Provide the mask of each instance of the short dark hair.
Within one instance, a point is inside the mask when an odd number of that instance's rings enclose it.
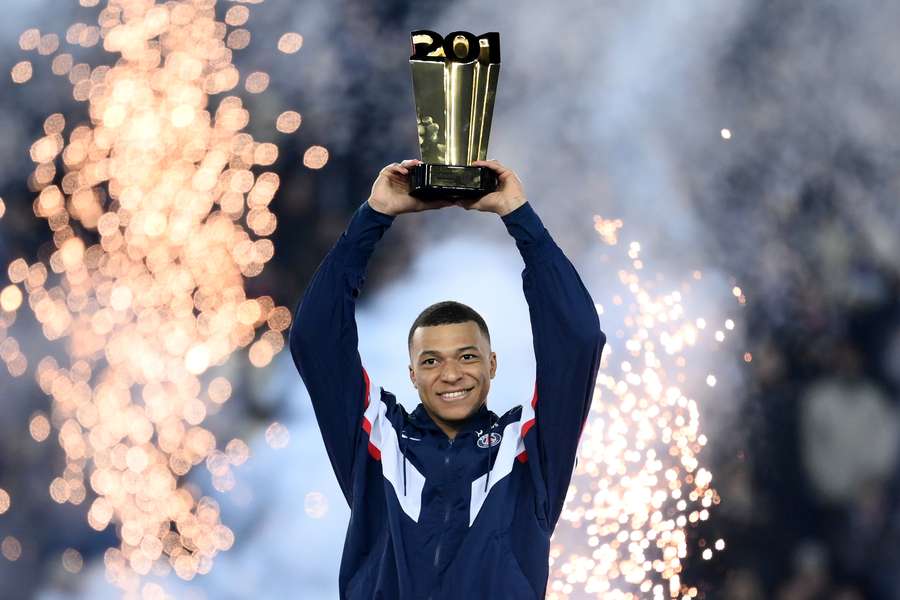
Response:
[[[408,347],[411,347],[412,336],[417,328],[422,327],[470,322],[474,322],[490,343],[490,336],[487,325],[479,313],[467,305],[454,301],[443,301],[431,305],[423,310],[414,321],[409,331],[408,338]]]

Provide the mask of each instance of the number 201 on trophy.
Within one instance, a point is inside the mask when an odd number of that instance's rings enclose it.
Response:
[[[492,63],[500,63],[500,45],[498,32],[490,32],[477,36],[467,31],[457,31],[444,36],[436,32],[428,30],[412,31],[413,52],[409,59],[427,61],[440,61],[449,60],[455,62],[468,63],[479,59],[483,62]]]

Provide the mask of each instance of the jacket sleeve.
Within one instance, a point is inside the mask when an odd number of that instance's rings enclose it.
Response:
[[[502,218],[524,259],[523,287],[530,315],[536,364],[535,394],[532,402],[535,413],[535,426],[531,428],[532,435],[536,434],[540,468],[547,488],[549,521],[554,526],[561,513],[574,465],[579,439],[590,407],[601,354],[606,338],[600,327],[595,305],[574,267],[551,237],[530,205],[527,203]]]
[[[356,212],[346,230],[325,258],[314,275],[297,310],[290,332],[290,347],[293,359],[309,393],[330,461],[346,499],[351,502],[352,470],[360,437],[361,422],[369,394],[369,383],[358,352],[358,340],[355,316],[355,304],[365,280],[366,267],[376,244],[393,221],[393,217],[375,211],[365,202]]]

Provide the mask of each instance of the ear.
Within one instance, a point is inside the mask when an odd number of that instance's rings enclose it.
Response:
[[[490,363],[490,377],[492,380],[495,376],[497,367],[497,360],[495,352],[491,352]]]
[[[417,386],[415,374],[414,370],[411,365],[408,365],[409,372],[409,376],[414,388],[417,388]]]

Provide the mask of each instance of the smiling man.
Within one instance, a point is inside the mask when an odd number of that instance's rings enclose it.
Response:
[[[445,301],[431,306],[424,310],[414,322],[409,333],[408,344],[410,356],[409,372],[411,381],[418,391],[421,402],[431,419],[450,438],[454,438],[465,421],[484,405],[497,367],[496,355],[490,350],[490,339],[487,326],[481,316],[471,308],[457,302]]]
[[[594,304],[571,263],[557,246],[526,199],[517,175],[496,161],[475,161],[498,173],[498,190],[473,201],[424,202],[409,196],[406,176],[415,159],[385,166],[374,183],[371,194],[318,269],[298,309],[290,335],[291,353],[309,392],[328,455],[351,512],[339,577],[340,598],[350,600],[543,599],[546,592],[550,538],[561,513],[574,465],[579,437],[588,414],[605,337],[600,328]],[[397,215],[452,206],[498,214],[524,257],[523,286],[530,313],[536,364],[534,395],[499,417],[487,408],[490,385],[498,366],[487,325],[476,311],[455,301],[440,302],[425,309],[414,321],[408,334],[409,376],[422,402],[409,414],[389,391],[373,392],[358,352],[355,307],[373,249]]]

